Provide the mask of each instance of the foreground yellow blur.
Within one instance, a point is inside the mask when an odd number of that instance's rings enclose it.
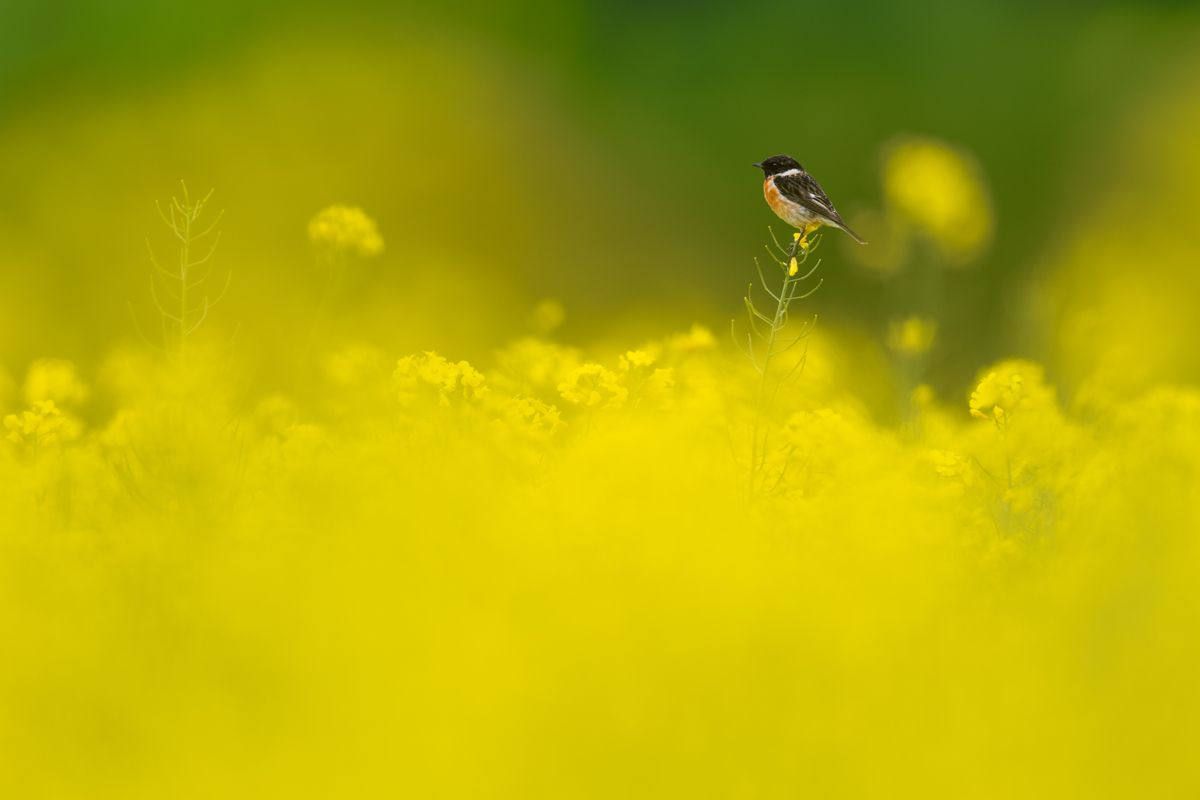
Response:
[[[985,369],[971,399],[940,403],[920,388],[904,434],[873,424],[839,384],[837,339],[815,334],[803,379],[783,393],[788,410],[770,435],[772,492],[748,501],[744,470],[755,379],[748,365],[701,327],[622,352],[584,353],[543,338],[519,338],[475,366],[430,352],[399,356],[366,343],[322,354],[310,396],[255,396],[253,381],[231,376],[220,357],[197,346],[183,364],[120,351],[87,380],[61,360],[36,363],[24,380],[24,411],[7,420],[0,474],[6,533],[1,542],[0,770],[9,797],[407,797],[1158,796],[1194,781],[1196,643],[1189,631],[1200,607],[1195,540],[1200,484],[1200,391],[1165,388],[1078,414],[1063,408],[1037,365],[1013,360]],[[101,394],[116,410],[101,427],[84,427],[75,410]]]

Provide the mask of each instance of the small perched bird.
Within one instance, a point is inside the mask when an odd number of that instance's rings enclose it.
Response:
[[[842,230],[861,245],[867,243],[848,227],[816,180],[794,159],[785,155],[775,155],[752,165],[763,171],[765,177],[763,188],[767,203],[781,219],[801,231],[797,241],[807,250],[807,235],[823,225],[829,225]]]

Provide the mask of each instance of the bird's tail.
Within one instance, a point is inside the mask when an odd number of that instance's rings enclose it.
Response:
[[[868,243],[853,230],[843,223],[840,223],[836,225],[839,228],[851,237],[856,242],[861,245],[865,245]]]

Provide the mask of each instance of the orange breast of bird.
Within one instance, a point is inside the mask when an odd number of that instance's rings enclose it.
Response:
[[[763,190],[766,201],[773,211],[783,220],[794,227],[807,231],[819,226],[820,222],[813,214],[803,207],[783,197],[771,178],[764,180]]]
[[[783,217],[785,209],[779,190],[775,187],[774,182],[770,177],[764,180],[763,188],[765,200],[775,213]]]

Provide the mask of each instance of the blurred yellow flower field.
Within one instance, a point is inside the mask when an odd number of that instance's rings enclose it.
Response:
[[[392,354],[366,343],[326,354],[326,371],[309,396],[260,396],[214,352],[196,348],[185,363],[117,352],[88,379],[66,362],[42,362],[30,368],[0,466],[8,533],[4,541],[4,775],[27,796],[613,796],[922,795],[1053,795],[1070,787],[1122,795],[1187,777],[1186,735],[1149,749],[1136,731],[1187,718],[1195,656],[1185,624],[1195,606],[1200,392],[1168,388],[1077,414],[1062,405],[1037,364],[1012,360],[985,369],[970,395],[937,399],[921,390],[906,434],[877,425],[835,379],[837,346],[820,332],[809,343],[805,377],[783,392],[787,410],[768,440],[769,493],[746,500],[744,465],[756,377],[750,365],[701,327],[615,352],[583,353],[541,337],[503,344],[489,363],[471,364],[434,353]],[[72,412],[100,397],[114,410],[98,427],[80,427]],[[1098,755],[1118,752],[1151,773],[1136,777]],[[847,760],[875,765],[847,772]]]
[[[1196,75],[1189,12],[1118,1],[1102,11],[913,4],[900,16],[879,3],[794,9],[769,2],[678,10],[592,2],[451,10],[355,0],[333,8],[256,0],[169,11],[127,0],[53,20],[30,6],[0,36],[0,227],[0,798],[182,798],[934,798],[1190,797],[1200,792],[1200,639],[1200,370],[1193,214],[1200,205]],[[803,238],[773,221],[750,161],[787,148],[812,168],[868,247],[828,228]],[[797,46],[763,50],[764,34],[794,26]]]

